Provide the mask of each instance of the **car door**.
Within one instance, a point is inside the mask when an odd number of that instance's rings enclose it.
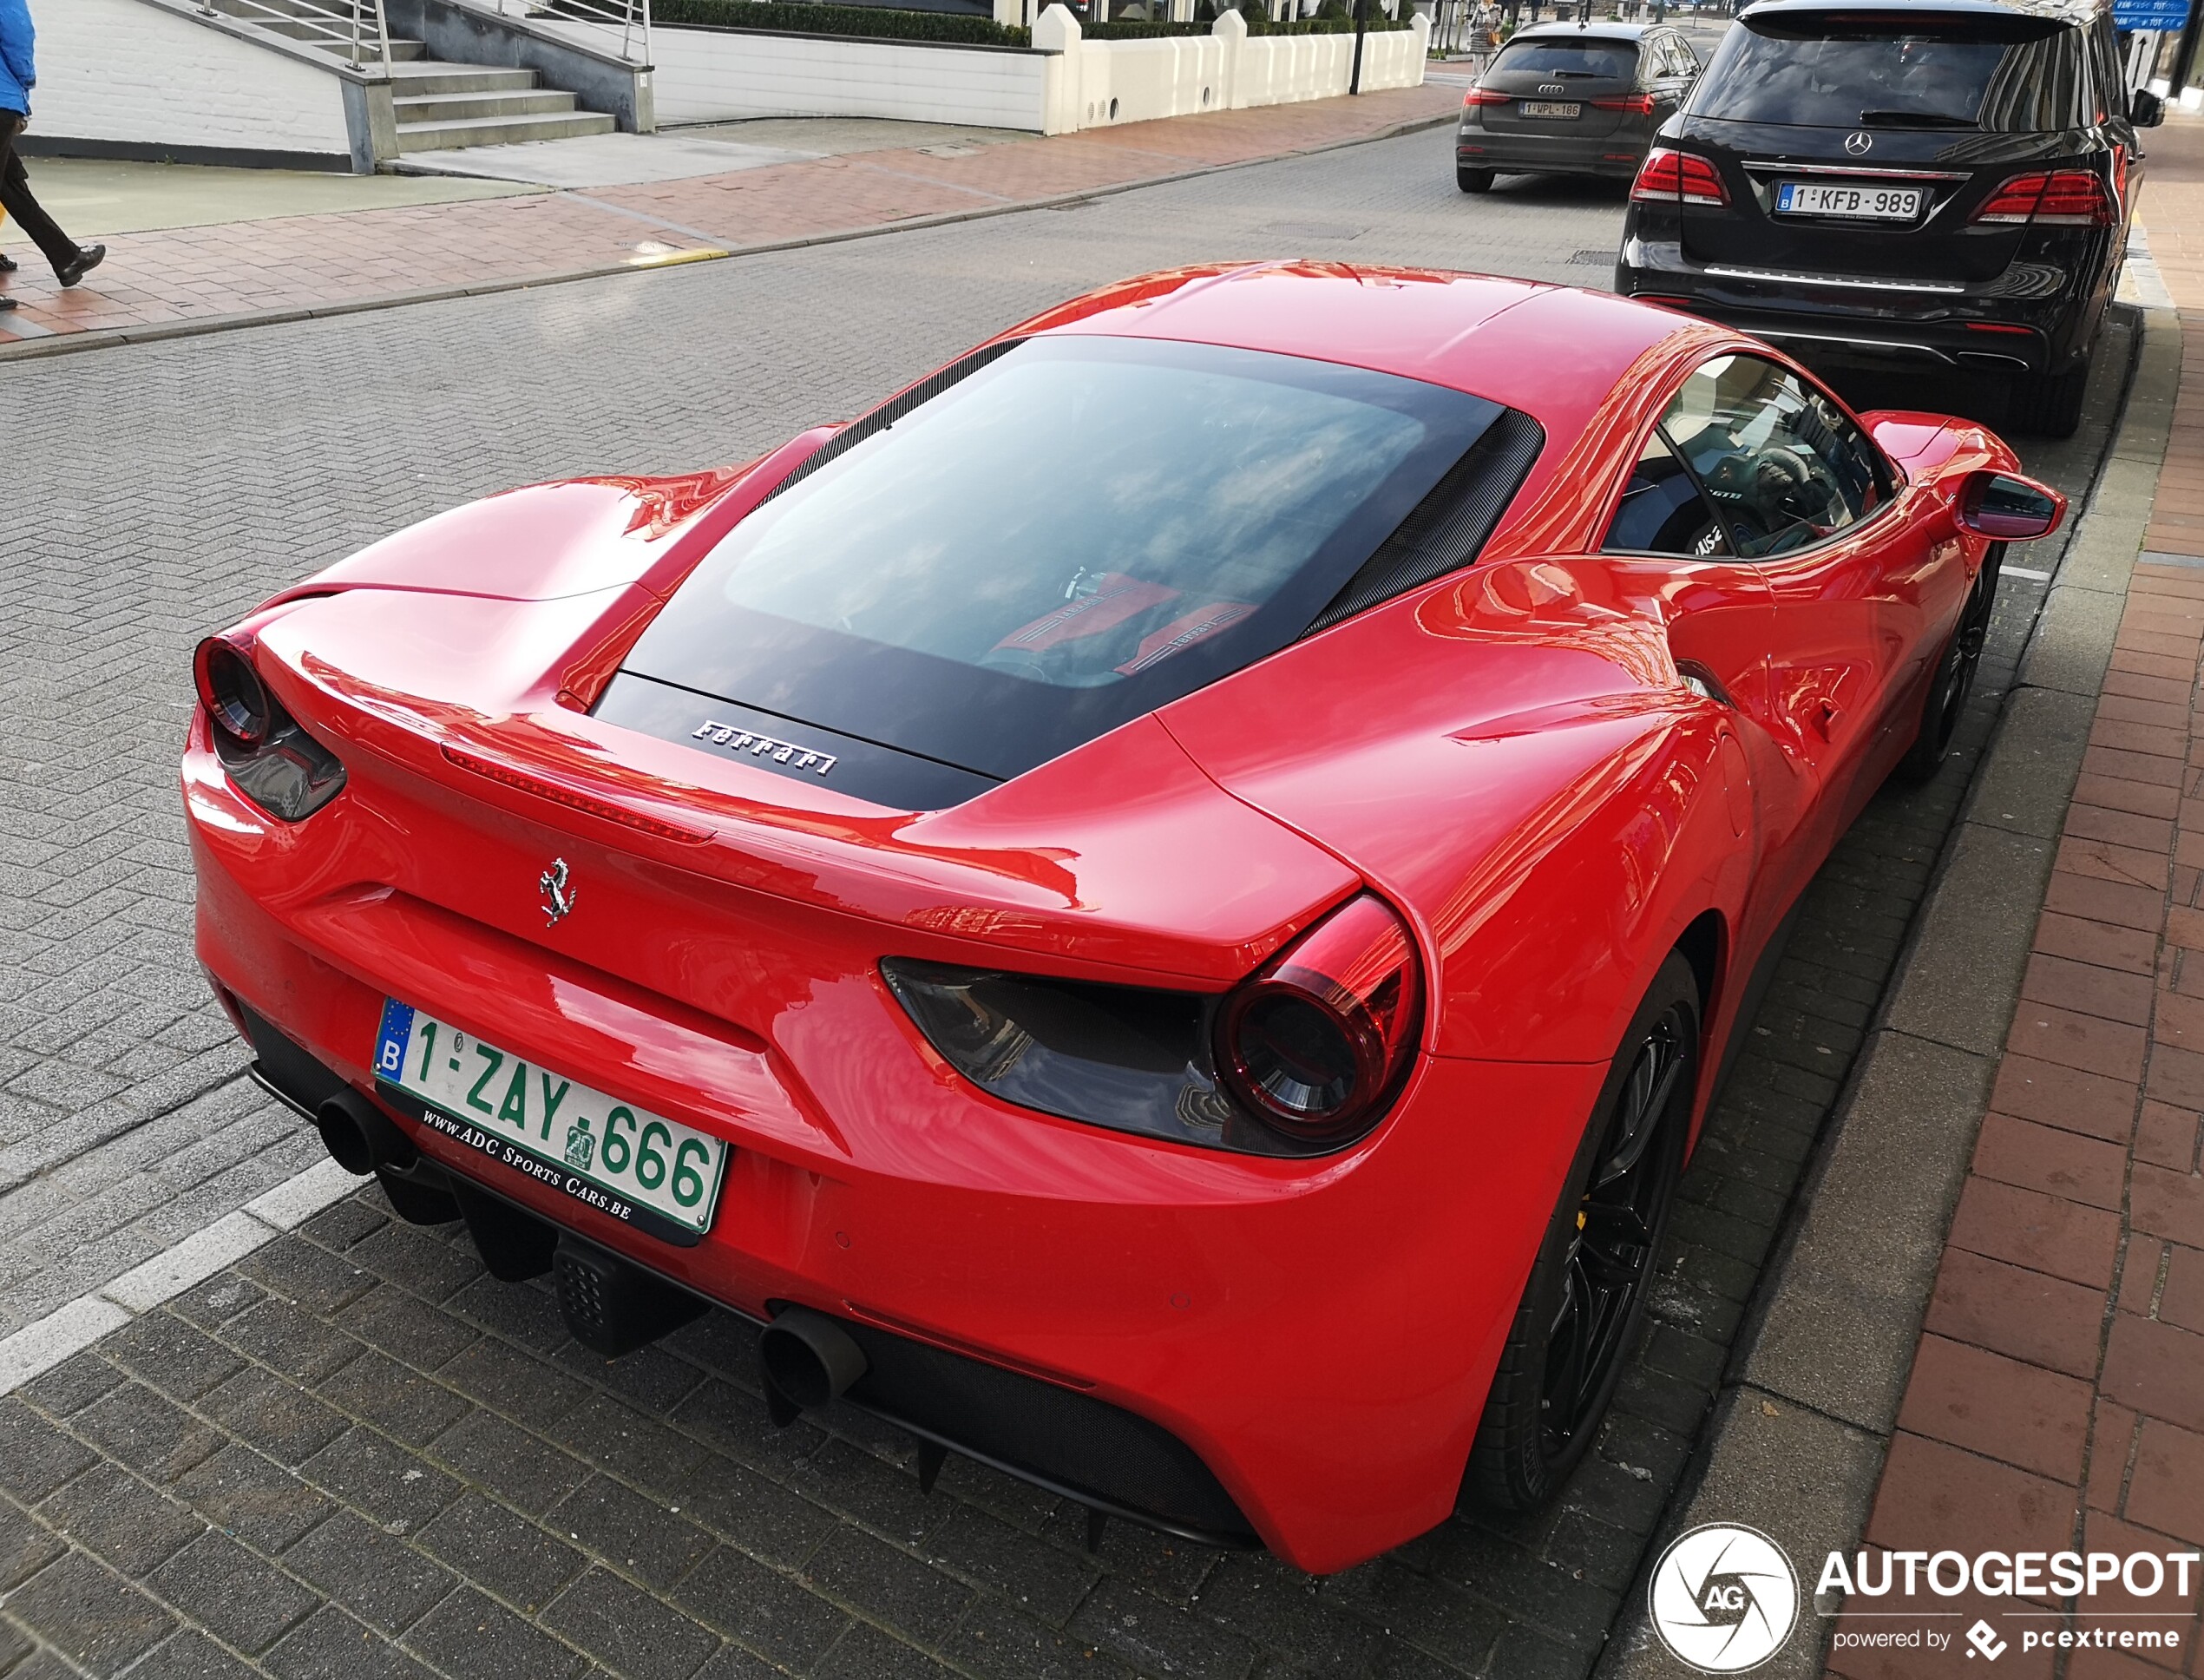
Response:
[[[1656,36],[1649,45],[1648,89],[1654,101],[1650,130],[1655,131],[1678,110],[1697,73],[1697,61],[1680,35],[1666,34]]]
[[[1774,596],[1761,567],[1734,554],[1726,522],[1657,423],[1645,436],[1601,541],[1602,562],[1622,594],[1656,600],[1671,653],[1688,684],[1724,705],[1728,717],[1722,751],[1734,829],[1753,850],[1753,881],[1737,947],[1746,952],[1759,950],[1814,864],[1806,856],[1812,786],[1779,738],[1769,681],[1769,653],[1776,640]]]
[[[1970,587],[1963,547],[1944,511],[1927,498],[1900,496],[1898,471],[1839,403],[1795,371],[1754,356],[1715,357],[1688,377],[1667,422],[1669,435],[1722,515],[1735,551],[1755,565],[1771,593],[1774,616],[1768,671],[1771,733],[1811,787],[1812,813],[1805,826],[1816,863],[1872,795],[1911,739],[1932,667]]]

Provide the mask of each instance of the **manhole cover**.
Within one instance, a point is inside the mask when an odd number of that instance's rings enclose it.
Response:
[[[1577,250],[1569,259],[1570,264],[1605,267],[1614,266],[1618,257],[1616,250],[1603,247]]]
[[[1279,221],[1260,226],[1256,231],[1260,235],[1282,239],[1347,240],[1357,238],[1366,230],[1361,227],[1332,223],[1309,221]]]

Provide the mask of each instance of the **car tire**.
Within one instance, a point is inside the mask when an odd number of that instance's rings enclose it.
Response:
[[[1466,1471],[1459,1503],[1500,1512],[1532,1510],[1553,1498],[1591,1445],[1637,1340],[1657,1268],[1681,1170],[1699,1064],[1700,997],[1692,968],[1679,953],[1669,954],[1637,1009],[1612,1063],[1533,1264],[1488,1395]]]
[[[2056,438],[2070,437],[2076,430],[2086,391],[2089,364],[2087,358],[2063,373],[2030,376],[2016,380],[2009,400],[2007,421],[2011,430],[2022,434]]]
[[[1457,181],[1459,190],[1467,194],[1481,194],[1491,191],[1494,184],[1497,172],[1489,168],[1472,168],[1457,166]]]
[[[1892,773],[1904,785],[1919,786],[1932,780],[1945,761],[1969,698],[1992,614],[2005,544],[1991,545],[1953,633],[1939,660],[1925,699],[1916,739]]]

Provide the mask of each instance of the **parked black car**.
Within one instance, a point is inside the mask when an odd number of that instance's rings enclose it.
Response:
[[[2015,380],[2008,425],[2054,436],[2070,436],[2077,423],[2091,353],[2114,292],[2141,172],[2135,131],[2162,119],[2159,100],[2126,89],[2109,3],[2083,0],[1765,0],[1739,15],[1681,113],[1665,125],[1633,187],[1617,270],[1617,289],[1734,325],[1820,363],[1962,366],[2007,373]]]
[[[1534,25],[1513,35],[1465,99],[1457,140],[1457,181],[1465,193],[1489,192],[1497,173],[1516,173],[1634,177],[1656,130],[1673,115],[1700,71],[1700,62],[1681,32],[1663,25],[1580,23]]]

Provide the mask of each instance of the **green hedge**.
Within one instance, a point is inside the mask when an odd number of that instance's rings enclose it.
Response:
[[[653,16],[658,24],[938,42],[996,47],[1029,47],[1029,30],[1001,26],[983,16],[882,7],[846,6],[810,0],[655,0]],[[1086,38],[1102,40],[1204,36],[1212,30],[1209,20],[1184,24],[1161,21],[1129,21],[1082,25]],[[1331,16],[1272,24],[1261,11],[1243,12],[1251,36],[1348,33],[1355,28],[1351,16]],[[1372,32],[1410,28],[1404,1],[1402,17],[1388,19],[1372,1],[1368,27]]]
[[[654,0],[653,20],[658,24],[938,42],[996,47],[1024,47],[1031,45],[1027,29],[998,25],[987,16],[899,9],[814,3],[812,0]]]

